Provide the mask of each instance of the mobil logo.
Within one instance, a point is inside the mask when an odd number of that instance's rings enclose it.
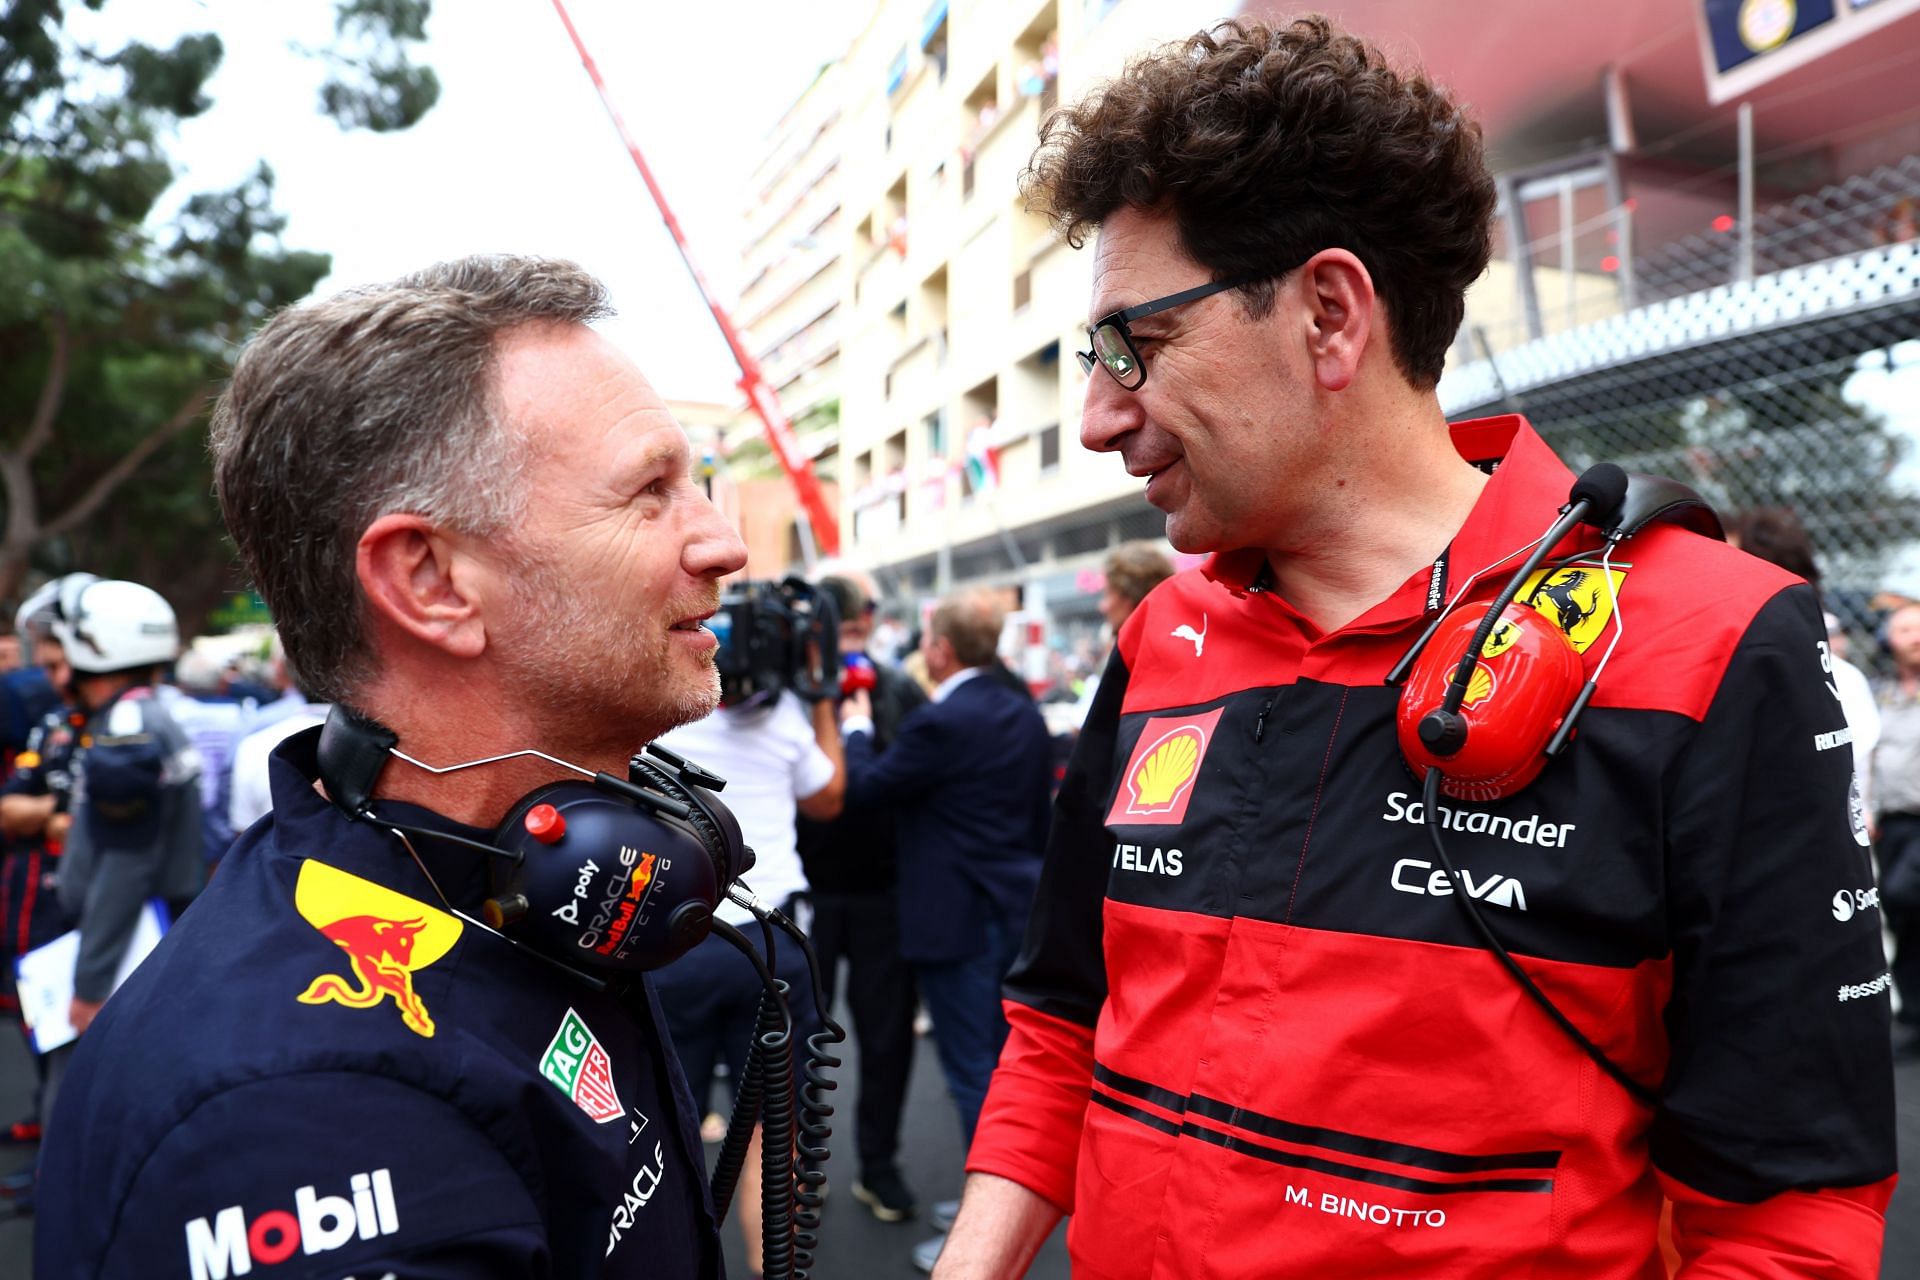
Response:
[[[242,1205],[232,1205],[211,1216],[191,1219],[183,1230],[192,1280],[220,1280],[252,1274],[256,1266],[275,1266],[300,1253],[311,1256],[339,1249],[355,1239],[370,1240],[397,1233],[399,1225],[390,1171],[385,1168],[351,1176],[348,1195],[320,1195],[313,1184],[295,1190],[292,1211],[282,1208],[266,1210],[248,1222]]]
[[[1207,712],[1176,716],[1158,716],[1147,719],[1123,773],[1106,821],[1108,825],[1174,825],[1183,822],[1223,708]]]

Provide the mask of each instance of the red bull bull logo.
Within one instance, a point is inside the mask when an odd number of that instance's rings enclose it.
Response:
[[[304,918],[345,953],[349,974],[326,973],[314,979],[297,999],[310,1006],[331,1003],[365,1010],[391,998],[407,1028],[426,1038],[434,1034],[434,1021],[413,986],[413,973],[434,964],[450,950],[465,926],[455,917],[383,886],[309,859],[303,863],[296,886],[295,905]]]

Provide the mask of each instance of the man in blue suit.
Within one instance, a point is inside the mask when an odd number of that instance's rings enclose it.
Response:
[[[865,692],[847,699],[842,715],[848,774],[847,809],[892,805],[898,812],[898,888],[902,955],[913,966],[921,996],[933,1020],[940,1061],[969,1144],[1007,1029],[1001,1007],[1000,986],[1022,939],[1037,882],[1049,819],[1049,740],[1042,718],[1030,698],[983,674],[994,663],[1005,612],[990,592],[975,590],[952,595],[936,606],[920,646],[936,685],[931,702],[903,717],[891,746],[876,753]]]

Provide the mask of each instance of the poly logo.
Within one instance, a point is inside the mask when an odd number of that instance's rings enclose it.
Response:
[[[353,1175],[350,1181],[351,1196],[317,1196],[315,1186],[303,1186],[294,1192],[294,1212],[279,1209],[263,1212],[247,1223],[242,1205],[229,1206],[210,1218],[198,1217],[185,1225],[185,1240],[192,1280],[221,1280],[250,1274],[256,1265],[277,1265],[300,1251],[309,1256],[338,1249],[357,1239],[365,1241],[397,1233],[399,1226],[390,1171],[384,1169]]]
[[[539,1063],[541,1074],[557,1087],[598,1123],[611,1123],[626,1114],[614,1087],[610,1057],[578,1014],[570,1007]]]
[[[1137,745],[1122,775],[1120,786],[1106,820],[1109,825],[1173,825],[1183,822],[1200,769],[1222,710],[1218,708],[1199,716],[1151,717],[1142,729]]]
[[[425,1005],[413,988],[413,973],[436,962],[450,950],[465,927],[456,918],[388,888],[311,859],[302,863],[294,899],[301,916],[344,951],[354,982],[338,974],[321,974],[296,998],[311,1006],[332,1002],[356,1009],[371,1008],[391,997],[407,1027],[424,1038],[434,1035],[434,1025]]]

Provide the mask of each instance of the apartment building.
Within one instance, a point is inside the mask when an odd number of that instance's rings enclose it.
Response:
[[[1542,6],[1523,0],[1408,5],[1402,0],[1325,0],[1317,7],[1453,88],[1482,121],[1502,194],[1493,265],[1468,296],[1468,314],[1440,393],[1454,418],[1519,408],[1575,464],[1604,457],[1689,481],[1725,509],[1783,503],[1800,509],[1841,588],[1836,605],[1856,623],[1874,589],[1920,585],[1920,333],[1920,111],[1909,84],[1920,37],[1920,0],[1636,0],[1612,6]],[[895,0],[880,4],[848,52],[788,114],[763,170],[764,312],[755,327],[793,413],[833,402],[838,427],[808,438],[840,484],[843,546],[915,597],[974,581],[1020,587],[1026,607],[1057,622],[1089,617],[1100,558],[1117,540],[1160,534],[1163,524],[1114,457],[1086,454],[1075,443],[1084,379],[1072,355],[1083,334],[1090,264],[1023,208],[1017,182],[1046,109],[1081,96],[1136,52],[1218,20],[1214,5],[1122,0]],[[1247,12],[1283,21],[1293,8],[1254,0]]]
[[[839,149],[845,67],[838,63],[822,66],[811,85],[776,124],[765,155],[753,171],[744,219],[744,283],[737,318],[765,375],[811,456],[827,453],[826,466],[833,462],[846,301],[850,285],[848,219],[842,196],[844,178]]]
[[[1070,354],[1083,335],[1091,261],[1058,241],[1043,218],[1025,211],[1017,186],[1045,111],[1119,69],[1126,56],[1160,40],[1179,38],[1223,16],[1218,4],[1090,0],[897,0],[879,5],[844,59],[824,72],[781,122],[754,180],[743,313],[790,416],[837,421],[802,435],[826,472],[840,480],[843,548],[905,595],[919,597],[972,581],[1017,586],[1030,613],[1092,619],[1100,559],[1125,537],[1159,536],[1163,524],[1116,458],[1087,455],[1075,443],[1085,378]]]

